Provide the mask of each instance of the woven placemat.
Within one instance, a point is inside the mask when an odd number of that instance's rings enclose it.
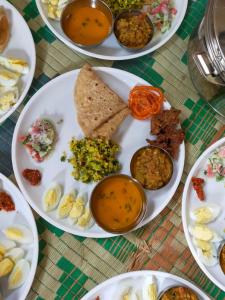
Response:
[[[162,87],[165,91],[166,97],[173,106],[182,110],[182,125],[186,135],[186,159],[185,168],[182,180],[176,193],[170,203],[157,218],[144,227],[128,235],[105,239],[91,239],[70,235],[54,227],[35,214],[39,235],[39,242],[40,250],[37,271],[31,290],[27,299],[79,299],[95,286],[108,278],[127,271],[146,269],[167,271],[192,281],[208,294],[213,299],[225,299],[225,293],[218,288],[204,275],[195,262],[188,248],[183,232],[181,220],[181,198],[186,176],[197,158],[211,143],[225,135],[225,128],[205,102],[197,94],[189,78],[187,64],[187,45],[190,35],[203,16],[207,0],[190,1],[185,19],[174,37],[164,46],[153,54],[136,59],[127,61],[113,62],[94,59],[72,51],[59,41],[44,24],[39,14],[34,1],[22,0],[12,0],[11,2],[24,16],[32,32],[36,44],[37,58],[37,66],[32,86],[23,104],[5,123],[0,126],[0,171],[13,179],[13,173],[10,154],[12,135],[18,117],[25,104],[36,91],[52,78],[69,70],[79,68],[86,62],[96,65],[109,66],[126,70],[143,78],[152,84]]]

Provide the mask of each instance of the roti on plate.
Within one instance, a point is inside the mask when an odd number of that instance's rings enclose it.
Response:
[[[89,64],[85,64],[80,71],[76,82],[74,94],[75,98],[75,106],[76,104],[78,122],[83,131],[86,136],[91,137],[101,136],[106,137],[110,137],[124,119],[130,112],[125,102],[113,91],[109,88],[95,72]]]

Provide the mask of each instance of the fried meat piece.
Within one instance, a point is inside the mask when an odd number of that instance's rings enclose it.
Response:
[[[162,130],[168,126],[177,127],[175,126],[179,124],[179,115],[181,112],[180,110],[174,109],[173,108],[169,110],[165,110],[158,114],[153,116],[151,120],[151,133],[155,135],[159,134],[161,131]]]

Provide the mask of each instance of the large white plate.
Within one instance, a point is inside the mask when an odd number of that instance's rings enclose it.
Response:
[[[75,70],[62,75],[54,79],[39,90],[31,99],[22,112],[15,128],[12,145],[12,159],[15,175],[20,188],[28,201],[35,210],[44,218],[49,222],[65,231],[78,235],[97,238],[102,237],[108,237],[113,235],[102,230],[96,225],[86,231],[78,230],[76,227],[68,225],[67,220],[58,220],[54,212],[46,214],[43,210],[42,205],[42,196],[45,189],[52,180],[57,181],[68,190],[72,185],[83,191],[87,190],[89,195],[95,184],[83,184],[74,180],[70,174],[72,169],[68,164],[60,162],[60,158],[63,152],[68,149],[68,143],[73,136],[80,138],[83,134],[78,124],[73,99],[73,94],[74,86],[79,70]],[[56,125],[58,120],[63,119],[62,123],[57,125],[58,136],[58,140],[54,151],[50,157],[40,164],[35,163],[27,153],[22,145],[18,142],[19,136],[27,132],[30,126],[36,119],[42,117],[46,117],[53,120]],[[129,166],[131,158],[135,151],[146,144],[145,139],[149,137],[150,127],[150,121],[138,121],[129,116],[117,132],[113,139],[121,145],[121,153],[118,160],[123,163],[121,173],[130,174]],[[146,217],[139,227],[147,223],[160,213],[170,200],[174,194],[180,181],[183,169],[185,153],[184,148],[184,144],[181,144],[179,157],[174,166],[174,173],[170,183],[165,187],[157,191],[147,192],[148,202],[148,208]],[[130,89],[137,84],[148,84],[147,82],[136,76],[127,72],[117,69],[100,67],[95,69],[104,81],[126,101],[128,97]],[[22,170],[33,167],[40,169],[43,175],[42,184],[37,187],[31,187],[21,176]],[[164,106],[169,109],[170,105],[167,101]]]
[[[181,286],[188,287],[194,291],[199,298],[199,300],[210,300],[210,298],[205,294],[197,287],[190,282],[179,277],[166,272],[152,271],[135,271],[137,272],[132,272],[119,275],[107,280],[96,287],[84,296],[81,300],[95,300],[98,295],[101,300],[118,300],[119,298],[113,297],[124,284],[128,287],[132,287],[135,289],[140,290],[144,283],[144,279],[148,276],[154,276],[157,281],[158,293],[160,293],[168,288],[172,286]]]
[[[20,80],[21,84],[20,89],[20,95],[18,100],[16,104],[6,113],[0,117],[0,123],[6,120],[18,107],[24,99],[29,89],[33,79],[35,69],[36,61],[36,54],[34,42],[29,28],[27,24],[23,18],[13,5],[11,5],[8,1],[0,0],[0,6],[3,6],[6,11],[10,23],[11,29],[11,33],[9,42],[3,53],[1,55],[8,57],[12,57],[24,59],[28,62],[29,66],[29,70],[28,74],[22,76]]]
[[[211,281],[224,291],[225,291],[225,278],[224,274],[220,268],[219,264],[213,267],[207,267],[200,261],[188,230],[188,226],[190,223],[190,210],[194,209],[202,204],[196,197],[192,187],[191,180],[192,176],[198,176],[199,172],[202,176],[202,171],[206,163],[207,159],[214,150],[225,143],[225,138],[223,138],[208,148],[199,158],[195,163],[190,172],[186,181],[183,194],[182,203],[182,219],[186,240],[187,238],[188,245],[196,261],[202,270]],[[204,177],[207,183],[204,185],[204,189],[206,196],[205,204],[209,203],[213,203],[217,204],[222,208],[222,212],[218,218],[214,222],[209,224],[210,227],[215,229],[218,233],[218,230],[223,236],[225,214],[224,201],[225,192],[224,183],[220,182],[216,182],[215,178],[208,178]]]
[[[6,227],[15,223],[22,224],[28,227],[31,231],[33,235],[33,244],[26,246],[26,254],[25,258],[29,260],[31,268],[29,275],[24,284],[19,288],[12,291],[9,291],[4,288],[7,286],[7,279],[0,279],[0,291],[2,292],[4,300],[24,300],[26,297],[31,287],[35,274],[37,265],[38,255],[38,235],[35,221],[31,210],[28,204],[19,190],[10,180],[0,173],[0,188],[7,192],[12,198],[15,204],[16,210],[12,212],[0,212],[0,231]],[[0,238],[4,238],[4,235],[0,232]],[[25,245],[23,247],[25,250]]]
[[[132,52],[128,51],[120,46],[112,32],[111,36],[100,45],[94,48],[86,49],[79,47],[73,44],[66,36],[61,29],[59,22],[49,19],[47,15],[46,9],[41,0],[36,0],[36,4],[38,8],[40,14],[44,22],[55,35],[59,39],[69,47],[74,50],[92,57],[109,60],[123,60],[135,58],[145,55],[152,52],[156,50],[166,43],[175,33],[179,27],[182,22],[186,12],[188,0],[175,0],[174,2],[178,12],[173,20],[171,28],[164,34],[156,34],[152,41],[145,48],[141,50],[136,52]]]

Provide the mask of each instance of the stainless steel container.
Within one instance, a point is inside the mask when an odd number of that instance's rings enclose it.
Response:
[[[201,23],[190,39],[188,47],[188,63],[190,75],[194,85],[202,98],[206,100],[211,107],[221,116],[224,123],[225,119],[225,0],[209,0],[204,17]]]

